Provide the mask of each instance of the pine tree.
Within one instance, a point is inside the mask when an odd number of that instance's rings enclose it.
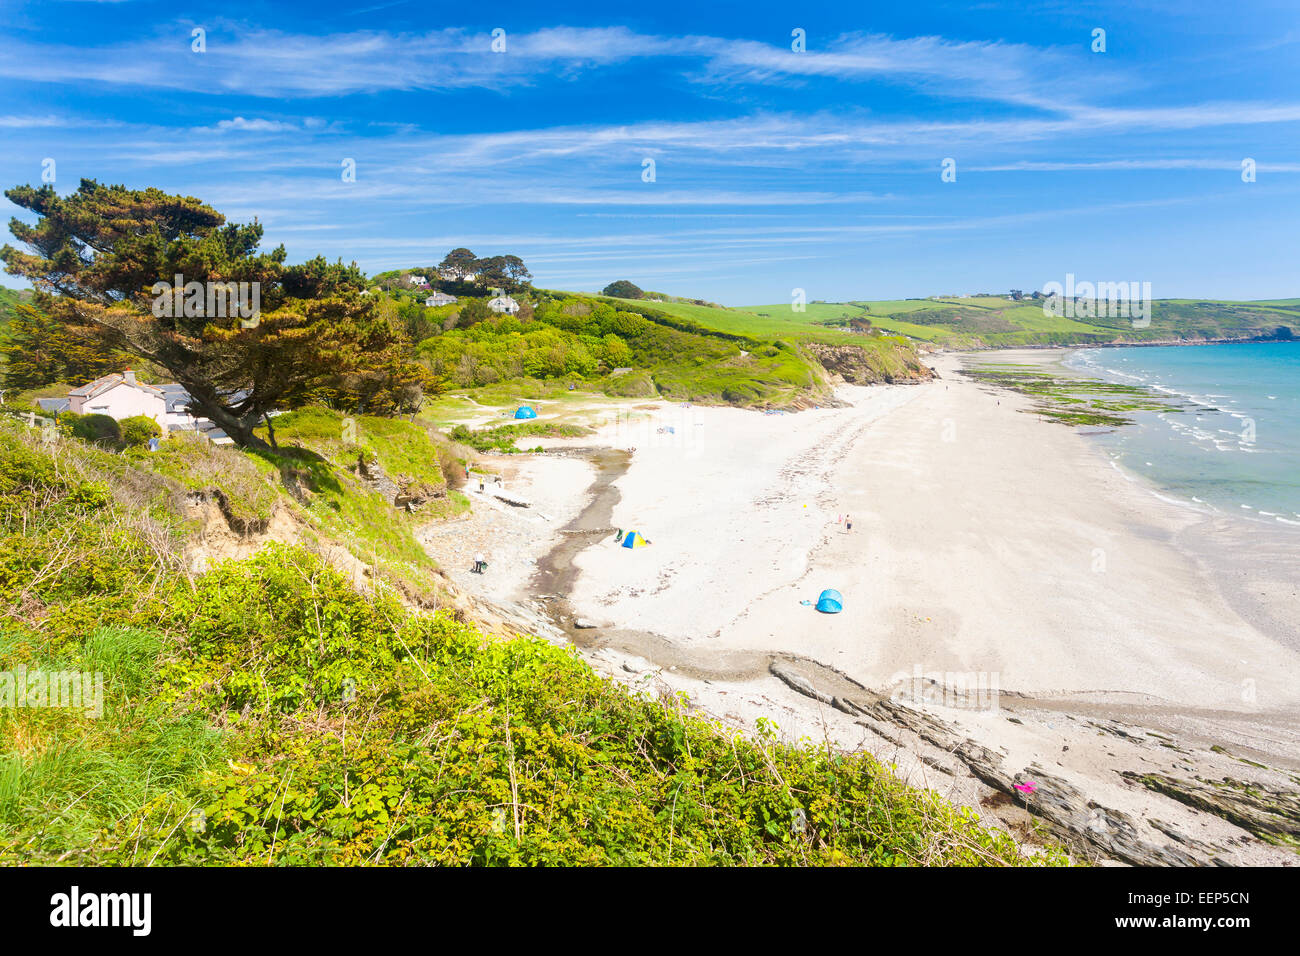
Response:
[[[80,327],[59,321],[27,303],[13,306],[7,334],[0,336],[0,355],[4,355],[4,363],[0,370],[0,381],[6,389],[33,389],[59,382],[80,385],[122,368],[126,357],[106,345],[93,327]]]
[[[72,195],[59,196],[52,187],[19,186],[4,193],[13,203],[38,215],[35,226],[11,219],[11,231],[30,253],[5,245],[0,256],[10,273],[28,278],[36,290],[34,302],[55,321],[71,329],[94,325],[110,345],[159,366],[190,392],[193,411],[214,421],[242,446],[266,446],[253,431],[271,410],[292,408],[332,393],[347,398],[351,384],[392,382],[403,391],[394,403],[367,389],[352,397],[373,407],[410,404],[410,389],[418,391],[428,374],[407,357],[409,346],[399,327],[378,315],[360,269],[319,257],[300,265],[286,265],[283,245],[269,252],[258,251],[263,232],[261,224],[227,224],[223,215],[195,198],[84,180]],[[234,282],[260,294],[260,312],[255,319],[216,313],[186,296],[183,306],[163,291],[178,277],[197,290]]]

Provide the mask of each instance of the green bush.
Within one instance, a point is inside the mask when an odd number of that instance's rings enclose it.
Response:
[[[576,437],[592,433],[590,429],[583,426],[550,422],[526,422],[520,424],[506,425],[475,431],[463,425],[456,425],[449,434],[450,438],[477,451],[510,454],[520,451],[515,440],[527,437]],[[538,446],[533,451],[545,450]]]
[[[119,423],[122,442],[129,447],[137,447],[146,445],[151,438],[161,437],[162,430],[155,420],[147,416],[139,415],[126,418]]]
[[[101,414],[92,414],[81,417],[72,423],[72,432],[74,436],[88,442],[96,444],[112,446],[120,446],[122,442],[122,432],[118,421],[109,416]]]

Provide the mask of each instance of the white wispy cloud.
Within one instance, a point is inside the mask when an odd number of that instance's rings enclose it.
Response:
[[[115,127],[123,127],[130,125],[112,119],[98,118],[90,119],[65,115],[45,114],[47,115],[0,115],[0,128],[21,129],[53,129],[80,130]]]
[[[265,132],[295,132],[303,128],[295,124],[272,120],[256,118],[248,119],[242,116],[237,116],[231,119],[218,121],[213,128],[224,131]]]
[[[1119,88],[1130,82],[1122,72],[1089,75],[1074,52],[999,42],[952,41],[936,36],[904,38],[859,33],[811,40],[806,52],[796,53],[787,46],[703,35],[670,36],[641,33],[625,27],[553,27],[505,36],[505,51],[494,52],[490,33],[451,28],[416,34],[365,30],[317,35],[277,31],[230,22],[208,27],[205,53],[190,50],[190,23],[178,23],[152,36],[99,47],[31,42],[10,36],[0,38],[0,76],[55,83],[87,82],[200,92],[221,91],[266,97],[315,97],[390,90],[502,89],[635,60],[670,57],[693,65],[692,79],[713,84],[761,84],[815,78],[855,81],[884,79],[921,86],[935,95],[988,99],[1052,109],[1077,99],[1083,92]]]
[[[1082,110],[1070,116],[995,120],[877,120],[856,113],[762,114],[719,120],[588,125],[459,134],[428,133],[401,128],[357,136],[339,124],[240,115],[186,130],[140,123],[84,130],[62,118],[23,117],[15,125],[44,123],[51,137],[39,154],[59,156],[61,168],[99,167],[87,173],[121,178],[129,170],[145,181],[156,181],[156,170],[185,170],[205,197],[249,208],[293,202],[388,202],[416,208],[481,204],[569,207],[756,208],[807,205],[859,206],[893,199],[889,191],[864,189],[854,178],[863,171],[936,176],[941,156],[959,156],[965,172],[1025,172],[1079,169],[1238,169],[1241,159],[1158,155],[1162,129],[1185,129],[1189,123],[1280,123],[1300,114],[1300,108],[1268,103],[1215,104],[1174,109]],[[1147,135],[1148,155],[1125,158],[1060,158],[1060,144],[1083,142],[1093,133],[1123,133],[1130,152],[1135,135]],[[641,183],[643,157],[656,157],[659,182]],[[344,158],[356,158],[357,182],[342,184],[339,173]],[[1293,172],[1294,164],[1272,161],[1257,155],[1260,171]]]
[[[64,125],[66,121],[52,115],[42,116],[30,116],[0,115],[0,128],[19,129],[42,128],[49,128]]]
[[[1235,171],[1242,169],[1243,159],[1180,158],[1125,159],[1084,162],[1062,161],[1025,161],[997,165],[971,166],[971,171],[987,172],[1080,171],[1112,171],[1188,170]],[[1300,163],[1256,162],[1257,172],[1270,172],[1289,173],[1300,172]]]

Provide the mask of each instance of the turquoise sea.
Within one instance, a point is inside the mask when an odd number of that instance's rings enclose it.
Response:
[[[1136,424],[1097,437],[1120,467],[1143,477],[1175,498],[1203,508],[1300,528],[1300,343],[1251,343],[1197,346],[1084,349],[1068,356],[1066,366],[1106,379],[1149,387],[1184,408],[1180,411],[1136,413]]]

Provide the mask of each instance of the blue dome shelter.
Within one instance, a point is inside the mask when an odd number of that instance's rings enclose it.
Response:
[[[824,613],[839,613],[842,611],[843,600],[841,594],[836,590],[832,589],[828,589],[821,592],[815,606],[817,611]]]

